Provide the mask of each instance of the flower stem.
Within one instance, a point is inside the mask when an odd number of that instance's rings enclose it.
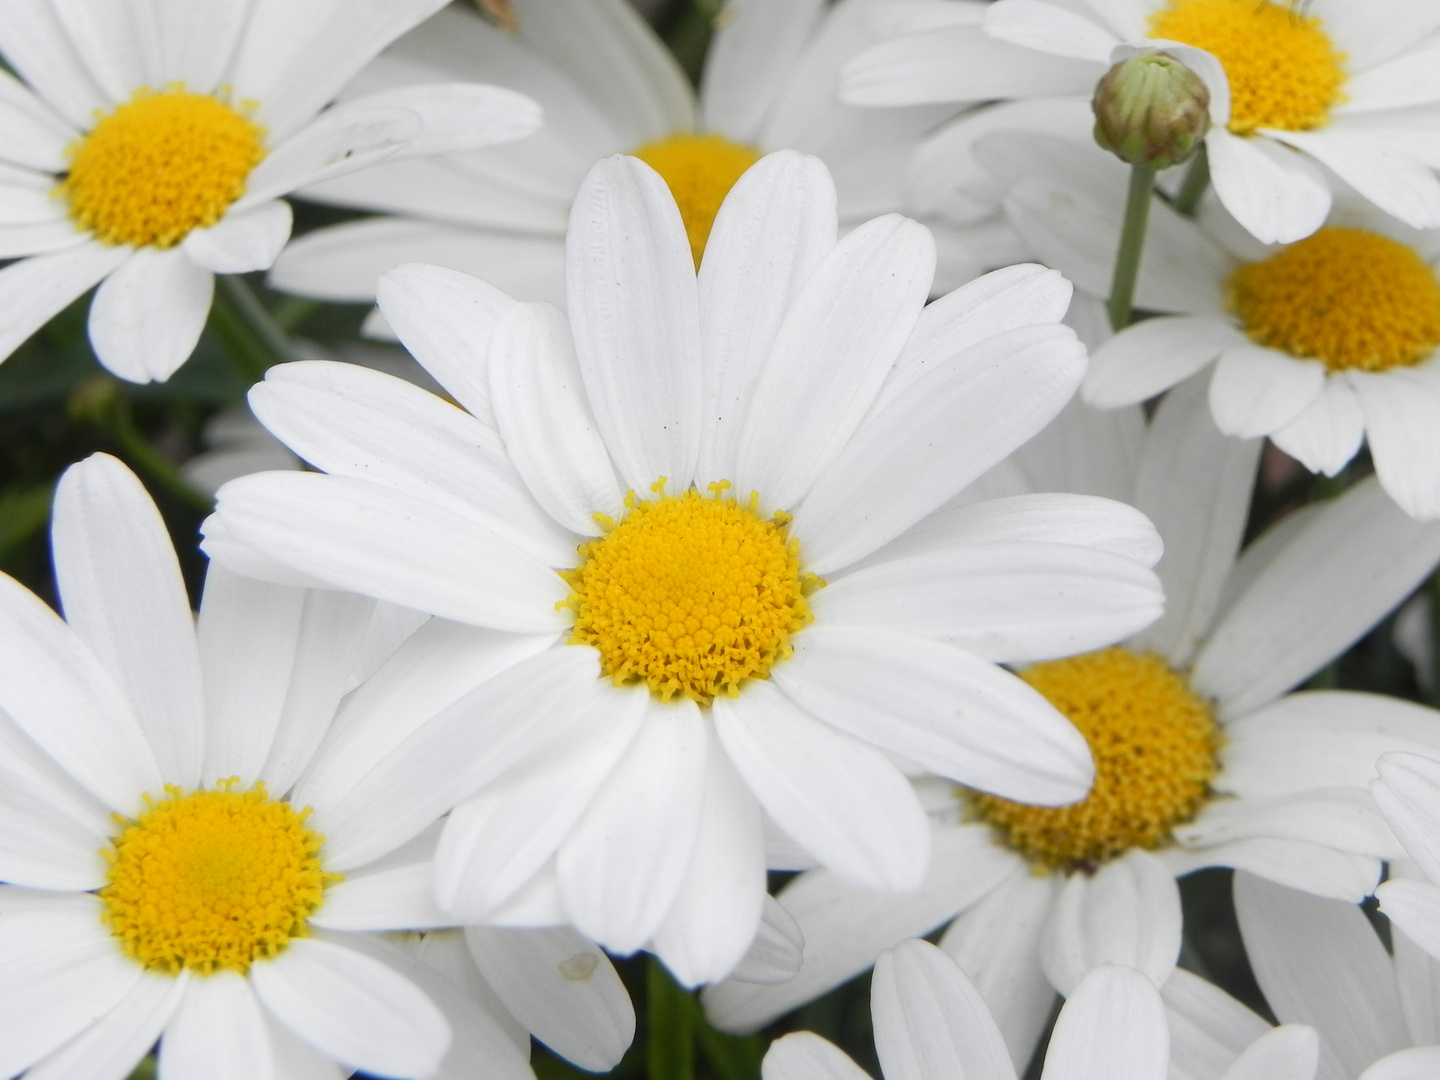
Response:
[[[1174,208],[1178,213],[1192,218],[1210,181],[1207,148],[1202,144],[1189,166],[1180,190],[1173,203]]]
[[[214,502],[211,497],[193,488],[175,465],[148,442],[135,424],[129,403],[117,396],[112,408],[110,422],[111,432],[128,459],[142,472],[170,493],[189,505],[207,513],[214,509]]]
[[[694,1049],[695,1005],[689,994],[674,981],[658,959],[650,957],[647,970],[648,1035],[648,1080],[695,1080]]]
[[[1145,238],[1156,170],[1135,164],[1131,172],[1123,227],[1113,275],[1108,310],[1112,329],[1118,331],[1131,324],[1133,300]]]
[[[242,278],[237,275],[217,275],[216,307],[218,315],[217,328],[234,358],[249,380],[258,381],[270,365],[291,362],[297,359],[288,337]]]

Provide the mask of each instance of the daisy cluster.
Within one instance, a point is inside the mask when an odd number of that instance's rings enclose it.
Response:
[[[1440,108],[1440,2],[1400,0],[0,0],[0,763],[0,1079],[557,1080],[586,1073],[679,1080],[1440,1080]]]

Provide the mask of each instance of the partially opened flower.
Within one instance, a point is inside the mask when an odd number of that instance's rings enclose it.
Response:
[[[959,965],[932,944],[912,939],[881,954],[876,963],[871,992],[875,1047],[887,1080],[1014,1080],[1018,1074],[984,998]],[[1122,966],[1102,964],[1086,976],[1060,1010],[1045,1055],[1042,1080],[1155,1080],[1176,1076],[1170,1061],[1170,1033],[1160,994],[1142,973]],[[1226,1080],[1312,1080],[1318,1056],[1314,1030],[1295,1025],[1264,1033],[1223,1073]],[[762,1064],[762,1080],[864,1080],[866,1074],[838,1048],[810,1032],[798,1032],[773,1042]]]
[[[914,31],[872,48],[851,62],[844,73],[844,100],[873,106],[1089,96],[1111,63],[1136,49],[1169,48],[1209,84],[1212,125],[1205,140],[1211,177],[1222,202],[1243,226],[1263,242],[1294,242],[1314,232],[1325,218],[1332,196],[1323,167],[1386,213],[1416,228],[1440,227],[1440,181],[1431,170],[1437,163],[1425,149],[1434,133],[1428,110],[1440,102],[1440,88],[1419,75],[1434,64],[1440,8],[1403,0],[1358,5],[1350,0],[1318,0],[1300,5],[1263,0],[1131,0],[1118,4],[1085,0],[1073,5],[1034,0],[1006,0],[984,7],[947,0],[916,4],[895,22]]]
[[[526,1053],[506,1031],[517,1024],[494,999],[521,1000],[554,971],[555,931],[495,930],[510,956],[483,966],[493,993],[477,995],[402,952],[373,931],[452,925],[429,898],[430,858],[438,828],[402,849],[392,844],[384,863],[353,855],[355,816],[341,807],[289,798],[297,776],[331,761],[321,744],[372,631],[372,601],[335,591],[309,591],[243,579],[211,566],[197,628],[163,522],[136,479],[115,460],[99,454],[69,469],[57,491],[53,537],[57,577],[67,622],[10,578],[0,578],[0,762],[7,796],[0,831],[0,974],[0,1074],[38,1077],[125,1077],[159,1039],[159,1075],[166,1080],[214,1077],[324,1075],[340,1067],[382,1077],[491,1076],[527,1080]],[[572,932],[570,949],[604,956]]]
[[[1061,469],[1037,456],[1042,449],[1093,488],[1107,471],[1129,478],[1130,499],[1154,521],[1166,545],[1158,568],[1168,599],[1163,618],[1118,647],[1036,663],[1019,673],[1076,723],[1089,740],[1098,773],[1090,796],[1071,806],[1039,807],[928,781],[920,785],[937,827],[932,871],[913,896],[882,898],[818,869],[800,875],[778,895],[805,937],[804,961],[796,979],[769,987],[727,982],[706,991],[711,1021],[728,1030],[753,1030],[863,971],[886,946],[953,921],[940,943],[977,981],[1020,1068],[1029,1060],[1056,990],[1067,994],[1097,962],[1125,963],[1163,983],[1181,951],[1182,913],[1176,878],[1205,867],[1236,867],[1323,895],[1357,902],[1374,890],[1384,860],[1401,853],[1366,790],[1379,751],[1440,746],[1440,714],[1415,704],[1374,694],[1289,690],[1346,649],[1422,580],[1440,557],[1440,526],[1417,524],[1399,512],[1372,481],[1280,524],[1236,556],[1248,516],[1259,445],[1225,438],[1211,425],[1202,385],[1191,382],[1164,398],[1135,457],[1126,454],[1135,413],[1088,419],[1066,414],[1066,429],[1021,450],[1004,474],[984,481],[989,494],[1051,482]]]
[[[269,279],[278,288],[329,300],[372,300],[378,276],[401,262],[431,263],[474,274],[521,299],[565,303],[565,232],[572,201],[587,170],[599,159],[616,152],[637,154],[663,175],[679,204],[697,265],[719,205],[738,177],[766,151],[788,148],[821,157],[836,178],[842,227],[850,228],[880,213],[903,209],[904,160],[929,128],[954,109],[929,107],[880,114],[840,104],[834,96],[843,60],[878,38],[873,24],[887,15],[888,0],[844,0],[831,6],[812,0],[770,0],[728,4],[706,56],[699,100],[668,49],[626,0],[516,0],[513,7],[519,32],[511,36],[455,5],[410,32],[366,68],[342,95],[362,95],[419,82],[477,78],[505,83],[535,97],[546,108],[546,129],[520,144],[430,159],[388,163],[305,188],[305,197],[386,214],[309,233],[283,254]],[[943,242],[940,255],[963,266],[945,277],[957,285],[980,271],[965,248]]]
[[[348,763],[335,783],[350,804],[397,785],[412,793],[412,814],[374,818],[376,844],[393,842],[453,805],[439,853],[441,905],[465,918],[480,917],[523,888],[548,889],[579,928],[621,953],[652,946],[690,984],[726,975],[754,937],[764,895],[763,806],[784,831],[849,880],[892,892],[919,886],[930,855],[927,820],[888,751],[980,789],[1047,804],[1071,802],[1088,791],[1092,766],[1082,737],[1041,695],[991,661],[1038,658],[1105,644],[1156,618],[1154,531],[1128,507],[1060,498],[1035,510],[935,517],[933,511],[1058,413],[1084,371],[1084,350],[1059,320],[1071,292],[1060,276],[1031,265],[999,272],[926,307],[935,249],[924,227],[895,215],[868,222],[837,243],[834,186],[818,160],[780,151],[748,171],[721,209],[697,279],[682,219],[661,177],[634,157],[597,163],[580,192],[568,238],[569,321],[550,305],[517,303],[480,281],[437,268],[401,267],[381,280],[380,307],[403,341],[468,413],[396,380],[340,364],[280,366],[250,397],[258,417],[321,474],[263,474],[227,484],[207,530],[207,551],[247,573],[304,575],[439,615],[413,642],[413,685],[403,712],[347,732]],[[902,557],[871,557],[902,534],[914,543]]]
[[[21,80],[0,73],[0,163],[0,257],[22,259],[0,272],[0,360],[73,300],[99,282],[89,321],[91,342],[102,363],[119,377],[138,382],[167,379],[191,354],[208,317],[216,275],[267,269],[290,236],[291,212],[280,198],[297,187],[390,157],[431,153],[520,138],[539,126],[536,103],[510,90],[472,85],[417,86],[324,109],[339,88],[385,45],[443,5],[443,0],[363,0],[358,4],[297,6],[263,0],[168,1],[120,6],[103,0],[28,0],[0,14],[0,55]]]

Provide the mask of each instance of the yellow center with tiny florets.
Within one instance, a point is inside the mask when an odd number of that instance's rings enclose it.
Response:
[[[193,229],[215,225],[234,201],[243,196],[250,171],[264,158],[263,129],[229,105],[211,96],[173,90],[160,93],[142,93],[102,118],[73,149],[69,171],[60,188],[75,222],[107,243],[169,248],[182,240]]]
[[[1244,136],[1263,128],[1302,132],[1326,123],[1330,110],[1340,99],[1344,81],[1343,56],[1335,48],[1318,17],[1306,15],[1298,7],[1261,0],[1174,0],[1151,18],[1151,37],[1192,45],[1212,53],[1225,68],[1231,95],[1230,132]]]
[[[1260,262],[1240,267],[1228,280],[1227,303],[1248,336],[1257,343],[1302,358],[1318,359],[1333,371],[1352,369],[1380,371],[1413,364],[1430,356],[1440,345],[1440,284],[1434,271],[1413,249],[1391,238],[1359,229],[1328,227]]]
[[[1117,647],[1062,660],[1037,664],[1019,674],[1073,723],[1088,740],[1097,773],[1091,793],[1081,802],[1059,807],[1039,807],[978,793],[968,795],[973,816],[995,827],[1005,842],[1038,865],[1047,868],[1088,868],[1119,856],[1133,848],[1156,849],[1167,842],[1174,827],[1192,819],[1210,793],[1210,783],[1217,772],[1221,733],[1210,709],[1160,657]]]
[[[695,265],[698,268],[717,213],[726,196],[743,173],[760,158],[758,151],[715,134],[676,133],[663,139],[642,145],[633,153],[657,171],[666,182],[679,208],[689,240]]]
[[[602,670],[618,684],[644,682],[663,702],[680,693],[707,707],[718,693],[736,696],[744,679],[765,679],[773,665],[791,654],[790,636],[812,620],[804,593],[823,582],[801,572],[798,541],[788,536],[788,514],[761,518],[753,494],[747,507],[724,495],[728,482],[711,485],[712,498],[691,489],[678,497],[663,496],[663,480],[653,488],[661,496],[650,502],[627,495],[628,514],[601,538],[580,547],[581,564],[562,575],[573,590],[568,601],[576,616],[571,644],[594,646],[600,653]]]
[[[205,975],[224,969],[245,973],[253,962],[279,954],[292,938],[306,936],[306,918],[322,904],[324,887],[340,878],[323,870],[318,852],[323,838],[303,825],[309,810],[297,812],[286,802],[269,799],[262,784],[241,792],[231,784],[186,795],[173,787],[159,800],[146,799],[147,809],[118,836],[104,853],[110,864],[107,885],[98,893],[104,902],[103,919],[128,955],[147,968],[174,974],[185,968]]]

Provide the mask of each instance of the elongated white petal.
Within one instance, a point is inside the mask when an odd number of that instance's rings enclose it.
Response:
[[[1237,138],[1222,127],[1213,127],[1206,139],[1214,189],[1227,210],[1262,243],[1291,243],[1311,234],[1324,222],[1331,205],[1331,196],[1325,181],[1316,168],[1300,156],[1263,138]]]
[[[1252,1043],[1273,1029],[1272,1025],[1210,982],[1182,968],[1177,968],[1161,988],[1171,1035],[1172,1066],[1182,1075],[1192,1077],[1217,1077]]]
[[[130,248],[102,244],[93,240],[80,245],[18,261],[0,271],[0,294],[6,297],[6,309],[0,316],[0,357],[7,358],[22,343],[54,316],[123,263],[132,255]]]
[[[165,381],[189,358],[199,340],[209,314],[214,288],[213,274],[192,261],[182,248],[161,249],[143,246],[103,281],[90,308],[89,335],[97,356],[110,371],[131,382]]]
[[[1440,764],[1431,758],[1403,752],[1390,752],[1382,756],[1375,766],[1380,777],[1369,785],[1376,803],[1405,849],[1432,881],[1440,882],[1440,786]]]
[[[699,129],[722,131],[732,140],[758,145],[761,129],[771,102],[787,90],[786,84],[826,12],[821,0],[805,0],[797,4],[743,4],[717,30],[709,48],[701,83],[702,120]]]
[[[21,0],[0,13],[0,45],[9,65],[78,131],[90,127],[95,111],[109,104],[60,26],[53,4],[48,0]]]
[[[1059,323],[1070,305],[1074,287],[1058,272],[1033,263],[1022,263],[985,274],[927,305],[895,363],[898,369],[942,361],[992,336],[1022,326]]]
[[[1440,957],[1440,889],[1428,882],[1401,880],[1391,880],[1378,885],[1375,894],[1381,909],[1406,936],[1433,957]]]
[[[616,156],[593,165],[575,199],[567,239],[567,298],[577,353],[594,416],[623,483],[644,496],[661,475],[678,491],[690,485],[698,454],[701,383],[698,303],[692,259],[678,208],[660,176],[638,159]]]
[[[629,995],[608,957],[593,943],[569,927],[520,931],[471,925],[464,936],[476,964],[507,1009],[541,1042],[580,1068],[603,1072],[616,1066],[634,1038],[635,1016]]]
[[[1314,157],[1362,195],[1388,214],[1415,228],[1432,228],[1440,226],[1440,179],[1422,162],[1361,131],[1340,130],[1308,132],[1265,130],[1264,134]]]
[[[889,629],[815,626],[793,639],[795,657],[773,669],[772,676],[787,695],[810,713],[847,732],[969,786],[1040,805],[1059,805],[1084,797],[1092,782],[1093,764],[1085,738],[1041,696],[1013,675],[960,649]]]
[[[1113,34],[1092,20],[1042,0],[1003,0],[986,12],[983,24],[985,31],[993,37],[1027,47],[1046,54],[1078,58],[1108,64],[1117,41]]]
[[[1397,1051],[1388,1055],[1373,1064],[1360,1074],[1360,1080],[1434,1080],[1440,1076],[1440,1047],[1426,1046]]]
[[[313,925],[339,931],[412,931],[456,926],[458,920],[442,911],[434,901],[435,882],[432,862],[425,861],[348,875],[342,881],[327,888],[323,906],[311,915],[310,921]]]
[[[193,263],[214,273],[237,274],[269,269],[290,237],[293,217],[290,205],[280,199],[255,205],[252,209],[229,213],[212,227],[191,230],[180,246]]]
[[[188,597],[166,526],[139,480],[115,458],[98,453],[67,470],[57,487],[52,529],[55,572],[68,624],[106,667],[131,704],[167,782],[188,788],[197,784],[203,747],[203,706],[199,655]]]
[[[808,1031],[788,1033],[771,1043],[762,1062],[761,1071],[762,1080],[868,1080],[869,1075],[857,1065],[842,1051],[826,1040]]]
[[[1411,516],[1424,521],[1440,517],[1440,469],[1435,468],[1435,455],[1439,447],[1436,418],[1440,415],[1440,398],[1429,379],[1413,371],[1398,369],[1380,374],[1351,372],[1346,375],[1354,388],[1364,414],[1366,431],[1377,474],[1387,493]]]
[[[1163,1005],[1155,984],[1142,973],[1123,966],[1107,965],[1094,969],[1074,991],[1059,1014],[1047,1051],[1042,1080],[1160,1080],[1167,1075],[1170,1040]]]
[[[804,941],[798,924],[785,908],[771,896],[766,895],[763,899],[760,924],[750,947],[732,972],[730,978],[752,983],[765,984],[787,982],[797,974],[802,964]]]
[[[189,979],[181,1004],[162,1038],[159,1053],[159,1075],[162,1080],[179,1080],[192,1077],[208,1080],[279,1080],[265,1019],[248,979],[232,971],[222,970],[206,977]]]
[[[26,1071],[27,1080],[68,1080],[81,1076],[96,1080],[125,1080],[157,1042],[181,1003],[190,980],[189,971],[182,971],[176,976],[146,971],[120,1002],[79,1035]]]
[[[1209,400],[1216,424],[1228,435],[1249,438],[1267,434],[1293,421],[1313,403],[1323,388],[1326,377],[1325,366],[1317,360],[1300,360],[1274,350],[1245,343],[1231,346],[1220,355],[1210,383]]]
[[[1178,877],[1206,867],[1225,867],[1247,871],[1283,886],[1355,905],[1372,893],[1381,876],[1382,862],[1377,857],[1343,851],[1329,845],[1282,838],[1250,837],[1220,843],[1206,848],[1176,848],[1162,852],[1159,856],[1170,871]]]
[[[1364,414],[1358,395],[1347,378],[1328,377],[1321,392],[1305,411],[1289,423],[1271,432],[1269,437],[1276,445],[1313,472],[1322,472],[1328,476],[1335,476],[1357,453],[1364,438]]]
[[[1319,1062],[1319,1039],[1314,1029],[1305,1025],[1287,1024],[1268,1032],[1249,1046],[1221,1075],[1220,1080],[1314,1080]]]
[[[3,135],[4,150],[0,155],[6,160],[52,173],[62,172],[66,165],[64,150],[74,135],[73,129],[53,111],[50,105],[39,97],[28,87],[7,73],[0,81],[0,131]],[[6,56],[14,56],[6,47]]]
[[[1349,787],[1319,789],[1305,796],[1247,800],[1217,800],[1207,805],[1193,821],[1176,827],[1174,835],[1185,846],[1201,847],[1250,838],[1292,839],[1379,858],[1394,859],[1404,855],[1368,792]]]
[[[1092,405],[1107,408],[1144,401],[1193,375],[1227,348],[1244,340],[1238,331],[1227,322],[1210,316],[1165,316],[1146,320],[1122,331],[1099,346],[1093,354],[1082,390],[1085,400]]]

